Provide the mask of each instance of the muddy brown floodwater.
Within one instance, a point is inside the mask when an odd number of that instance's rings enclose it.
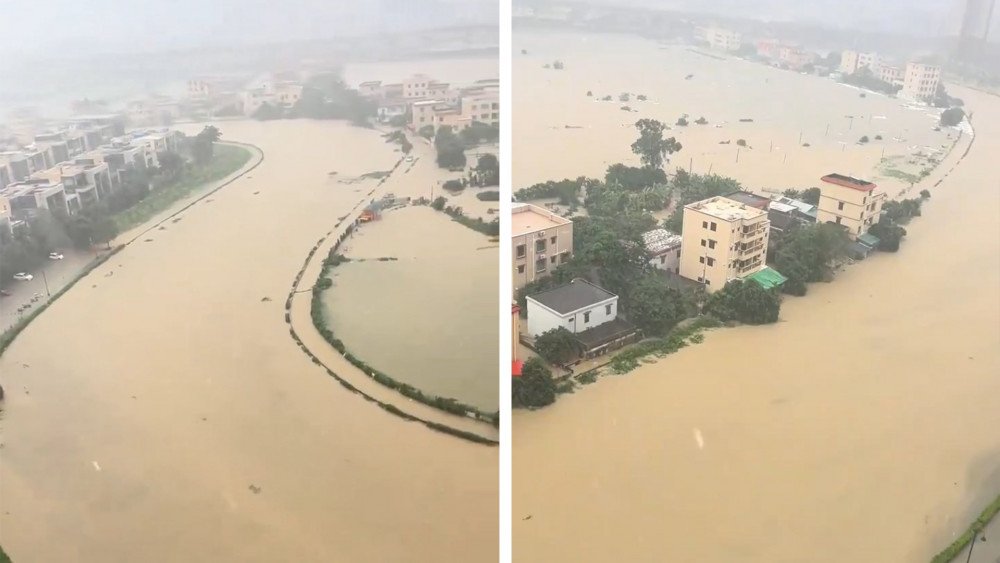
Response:
[[[515,412],[513,452],[513,532],[515,561],[634,561],[788,563],[880,562],[924,563],[953,539],[1000,489],[1000,185],[994,160],[1000,152],[1000,99],[954,87],[975,115],[976,139],[966,159],[932,193],[923,216],[912,221],[899,254],[879,254],[840,273],[834,283],[812,285],[806,298],[786,298],[778,325],[715,330],[701,343],[620,377],[605,377],[538,412]]]
[[[125,562],[130,561],[495,561],[497,549],[497,449],[460,440],[391,415],[340,386],[296,347],[283,320],[285,297],[309,249],[375,185],[330,185],[328,171],[350,176],[391,168],[399,157],[376,132],[336,122],[294,121],[220,123],[225,138],[258,145],[265,156],[259,167],[181,214],[184,219],[135,242],[81,281],[25,330],[0,360],[6,397],[0,428],[4,445],[0,462],[0,542],[15,561]],[[389,180],[382,190],[405,192],[408,176]]]

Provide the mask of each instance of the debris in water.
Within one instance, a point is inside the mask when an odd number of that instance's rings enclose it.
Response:
[[[261,302],[268,302],[272,301],[272,299],[266,296],[261,299]]]
[[[149,238],[147,239],[145,239],[144,242],[153,242],[153,239]]]
[[[26,363],[23,363],[22,366],[24,368],[30,368],[30,365]]]
[[[92,461],[92,463],[96,471],[101,471],[101,467],[99,465],[97,461]]]
[[[257,195],[261,192],[258,191],[256,191],[252,193],[254,194],[252,195]]]
[[[525,517],[521,519],[523,520],[530,520],[532,517],[532,515],[528,515]]]
[[[260,493],[262,489],[254,484],[250,484],[248,488],[249,488],[249,490],[255,494],[259,494]]]

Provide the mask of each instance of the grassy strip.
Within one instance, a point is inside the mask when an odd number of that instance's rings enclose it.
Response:
[[[965,532],[946,548],[935,556],[930,563],[949,563],[963,551],[980,531],[982,531],[1000,511],[1000,495],[998,495],[982,512],[976,520],[967,528]]]
[[[31,313],[20,319],[12,326],[7,330],[0,334],[0,357],[4,353],[9,346],[22,331],[39,315],[55,302],[60,297],[73,287],[79,281],[85,277],[92,271],[112,257],[115,254],[124,248],[124,245],[119,245],[103,256],[99,257],[92,261],[76,276],[65,286],[51,296],[48,300],[38,307],[33,309]]]
[[[222,179],[243,167],[252,158],[252,153],[244,147],[219,143],[215,145],[213,159],[205,166],[192,168],[184,172],[181,178],[176,182],[155,188],[146,198],[131,208],[118,214],[114,218],[116,224],[122,232],[147,221],[179,200],[207,184]]]
[[[676,352],[690,343],[700,343],[703,339],[702,331],[723,325],[720,321],[710,316],[701,316],[684,325],[674,328],[666,337],[643,341],[617,354],[610,363],[610,367],[615,374],[624,374],[638,367],[642,359],[648,356],[653,355],[660,357]]]
[[[322,302],[322,292],[331,285],[325,282],[331,269],[348,260],[337,253],[341,242],[353,231],[353,226],[348,228],[338,241],[331,249],[323,264],[317,287],[312,291],[311,308],[311,317],[314,325],[326,341],[345,357],[350,363],[381,384],[398,391],[405,396],[412,399],[450,413],[493,423],[497,420],[496,415],[462,403],[452,398],[441,397],[425,393],[411,385],[399,381],[369,365],[349,352],[343,342],[337,338],[327,325]]]
[[[7,554],[3,551],[2,547],[0,547],[0,563],[11,563],[11,560]]]

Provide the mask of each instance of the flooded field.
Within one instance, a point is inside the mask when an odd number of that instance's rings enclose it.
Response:
[[[498,330],[496,293],[485,290],[496,283],[498,265],[497,244],[428,207],[410,207],[386,212],[381,220],[361,226],[347,242],[344,254],[354,260],[333,269],[334,286],[323,294],[332,328],[353,354],[401,381],[438,396],[453,398],[490,412],[498,410],[497,357]],[[392,256],[392,261],[376,260]]]
[[[441,434],[391,415],[343,388],[297,348],[283,319],[285,297],[310,248],[375,187],[374,179],[350,186],[328,182],[330,170],[351,177],[391,168],[400,157],[377,133],[337,122],[292,121],[221,123],[224,138],[256,144],[265,156],[259,167],[181,214],[181,220],[141,238],[82,280],[23,332],[0,360],[6,397],[0,429],[4,446],[0,464],[0,543],[15,561],[407,561],[495,561],[497,538],[497,450]],[[422,190],[433,174],[416,171],[392,177],[380,190],[402,193]]]
[[[834,283],[813,285],[805,298],[786,298],[778,325],[718,330],[707,335],[706,341],[620,377],[605,377],[539,412],[515,412],[513,452],[513,532],[516,561],[727,561],[778,563],[854,561],[924,563],[953,539],[1000,489],[1000,188],[992,161],[1000,149],[1000,99],[955,88],[975,114],[976,140],[967,157],[939,186],[925,185],[933,193],[922,217],[912,221],[899,254],[879,254],[840,273]],[[572,88],[573,92],[636,90],[634,70],[650,63],[642,57],[620,57],[620,68],[609,67],[614,42],[634,40],[596,37],[589,40],[607,52],[592,63],[527,42],[523,45],[540,64],[515,66],[515,82],[538,95],[541,108],[532,108],[516,85],[515,164],[519,184],[567,175],[598,174],[603,164],[626,158],[632,132],[599,144],[583,142],[572,135],[604,135],[594,116],[594,130],[552,130],[524,119],[526,113],[540,119],[556,105],[533,75],[544,72],[551,90],[561,92],[563,78],[588,63],[593,77]],[[783,74],[810,93],[772,99],[769,112],[787,106],[789,125],[809,110],[840,114],[858,111],[840,106],[832,110],[816,100],[836,100],[841,86],[809,77]],[[820,161],[775,169],[772,174],[804,181],[832,168],[851,173],[851,168]],[[717,61],[705,59],[696,70],[660,66],[660,74],[703,77]],[[538,145],[561,137],[569,145],[559,158],[543,159]],[[752,185],[765,179],[765,166],[725,170]],[[736,89],[703,102],[719,108],[755,94]],[[862,148],[847,147],[859,174],[870,164]],[[566,62],[566,75],[540,68],[541,60],[559,58]],[[552,124],[577,120],[570,100],[565,113],[545,118]],[[843,97],[843,103],[876,103],[855,95]],[[780,73],[758,67],[760,81]],[[775,130],[798,133],[794,125],[774,126]],[[921,123],[920,112],[899,113]],[[650,71],[648,81],[667,80]],[[666,95],[647,85],[648,95]]]
[[[626,36],[527,31],[514,33],[514,155],[514,189],[542,181],[583,175],[602,177],[608,165],[621,162],[638,166],[638,159],[629,148],[638,135],[633,125],[640,118],[656,118],[673,128],[667,134],[676,137],[684,148],[671,157],[671,166],[736,177],[754,191],[810,187],[826,172],[837,171],[870,179],[884,186],[891,195],[910,184],[904,175],[915,174],[941,160],[959,133],[954,128],[935,132],[939,111],[909,106],[902,101],[869,92],[861,98],[858,90],[825,78],[786,71],[751,62],[698,53],[681,46],[662,47],[648,40]],[[558,59],[566,65],[563,71],[543,68]],[[674,125],[682,115],[691,123],[685,127]],[[702,116],[709,122],[703,126],[694,122]],[[737,140],[744,139],[749,147],[737,147]],[[857,144],[863,135],[869,138],[868,144]],[[882,156],[894,159],[880,166]],[[629,101],[620,101],[621,94],[628,93]]]

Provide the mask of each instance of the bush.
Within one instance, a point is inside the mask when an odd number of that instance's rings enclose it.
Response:
[[[524,365],[521,376],[513,379],[512,384],[512,408],[532,408],[546,406],[555,402],[556,392],[556,385],[551,373],[540,358],[531,358]]]
[[[942,126],[955,126],[961,123],[965,116],[964,109],[957,107],[953,107],[943,111],[940,117],[939,124]]]
[[[538,353],[548,362],[554,364],[564,365],[578,358],[581,351],[581,346],[572,333],[564,327],[560,327],[542,333],[535,341],[535,347]]]
[[[706,119],[702,116],[703,117],[699,117],[695,122],[696,124],[703,125],[708,123],[707,119]]]
[[[864,144],[869,142],[869,137],[867,136],[863,136],[859,139],[858,143],[860,144]]]
[[[680,117],[676,122],[677,127],[678,126],[688,126],[689,123],[685,117]]]
[[[747,147],[747,142],[743,139],[738,139],[736,142],[737,145],[741,147]]]
[[[445,206],[447,201],[445,197],[439,196],[431,203],[431,207],[436,210],[439,211],[443,210]]]
[[[924,199],[929,199],[931,196],[930,192],[926,189],[924,189],[920,191],[920,197]]]
[[[869,228],[869,233],[879,238],[878,250],[890,252],[897,252],[899,248],[902,238],[906,235],[905,229],[895,223],[890,219],[883,217],[880,221]]]
[[[877,135],[873,138],[876,140],[883,140],[883,139],[882,135]]]
[[[499,201],[500,197],[499,191],[481,191],[476,196],[478,200],[485,201]]]
[[[443,184],[443,188],[450,191],[458,191],[464,189],[464,185],[462,181],[457,179],[451,179],[453,180],[448,180]]]
[[[590,90],[588,90],[586,94],[587,97],[592,97],[593,95],[592,91]]]

